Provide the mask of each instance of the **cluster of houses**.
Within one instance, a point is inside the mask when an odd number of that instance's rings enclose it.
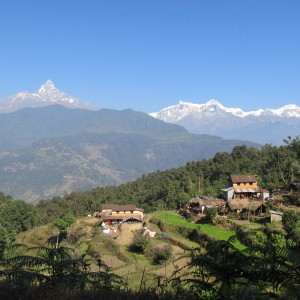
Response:
[[[188,204],[183,208],[194,213],[204,213],[205,210],[209,208],[215,207],[220,214],[225,214],[229,210],[233,212],[239,213],[247,211],[253,213],[255,215],[265,212],[265,201],[268,201],[270,198],[269,191],[265,189],[259,188],[256,176],[250,175],[231,175],[231,181],[230,186],[225,188],[221,189],[223,195],[223,199],[215,199],[208,197],[196,197],[190,200],[189,204]]]
[[[254,216],[265,212],[266,207],[265,203],[270,199],[269,191],[259,187],[256,176],[250,175],[231,175],[231,181],[230,186],[222,189],[223,199],[218,199],[207,197],[196,197],[191,199],[188,204],[184,205],[182,208],[187,211],[197,214],[201,213],[203,214],[206,209],[214,207],[216,208],[219,214],[225,214],[228,210],[236,213],[247,212],[253,213]],[[128,221],[135,221],[142,222],[144,218],[144,210],[133,205],[112,205],[106,204],[102,206],[102,211],[96,216],[102,219],[103,224],[108,225],[112,223],[121,224]],[[270,211],[274,216],[273,220],[278,220],[282,214],[277,214],[277,212]]]

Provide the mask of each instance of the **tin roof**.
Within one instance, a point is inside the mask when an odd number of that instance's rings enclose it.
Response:
[[[225,201],[222,199],[205,198],[199,197],[195,197],[190,200],[189,203],[193,204],[197,204],[203,206],[220,206],[225,205]]]
[[[257,180],[256,176],[252,175],[231,175],[231,179],[233,183],[245,182],[248,183],[253,182],[251,183],[257,182]]]
[[[102,210],[106,210],[119,211],[133,211],[137,210],[143,212],[144,212],[144,210],[136,207],[135,205],[123,205],[107,204],[102,204]]]

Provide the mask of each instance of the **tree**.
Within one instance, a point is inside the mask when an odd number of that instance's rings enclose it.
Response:
[[[57,219],[53,222],[53,224],[58,230],[58,232],[56,244],[56,248],[58,248],[59,240],[61,234],[65,234],[67,233],[67,229],[75,222],[75,218],[72,214],[68,213],[63,218]]]
[[[288,210],[284,212],[282,221],[283,223],[284,228],[286,231],[288,235],[288,237],[293,237],[294,233],[295,228],[296,229],[298,218],[297,213],[293,210]]]

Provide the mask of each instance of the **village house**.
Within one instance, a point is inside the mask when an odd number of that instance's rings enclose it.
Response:
[[[226,206],[226,202],[222,199],[205,197],[203,196],[198,196],[196,197],[191,199],[187,205],[185,206],[185,210],[187,210],[194,213],[204,213],[208,208],[212,208],[214,207],[219,212],[224,211]]]
[[[253,213],[254,216],[264,213],[266,208],[264,201],[255,200],[244,198],[245,199],[240,199],[234,198],[236,199],[229,199],[228,202],[228,207],[229,207],[231,211],[233,211],[237,213],[246,212]]]
[[[258,182],[256,176],[252,175],[232,175],[230,176],[231,182],[230,187],[222,189],[221,190],[225,199],[225,200],[236,199],[251,199],[264,200],[268,198],[269,198],[269,191],[265,189],[263,189],[258,186]]]
[[[136,207],[135,205],[121,205],[107,204],[103,204],[102,207],[102,211],[96,216],[101,218],[103,222],[125,222],[129,220],[136,221],[142,221],[144,218],[144,210]]]

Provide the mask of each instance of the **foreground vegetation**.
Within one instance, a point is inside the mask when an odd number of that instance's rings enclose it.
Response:
[[[237,238],[234,234],[226,241],[222,239],[203,239],[203,235],[190,237],[195,241],[194,248],[184,247],[186,239],[183,235],[180,240],[174,237],[176,231],[183,234],[182,227],[193,230],[199,230],[190,223],[182,221],[179,228],[177,224],[153,240],[137,236],[124,248],[120,248],[114,239],[99,235],[98,221],[85,218],[77,221],[68,229],[68,237],[60,241],[58,248],[53,242],[46,247],[38,245],[45,243],[45,239],[55,233],[56,228],[44,226],[34,229],[34,234],[25,232],[17,237],[17,241],[31,243],[29,247],[19,243],[4,250],[0,266],[0,297],[6,299],[179,299],[299,299],[300,283],[300,258],[299,254],[300,244],[295,241],[288,243],[288,236],[267,229],[260,234],[260,238],[251,240],[242,250],[237,248]],[[178,216],[169,212],[163,215],[155,214],[153,222],[158,218],[163,228],[168,228]],[[127,264],[122,267],[118,266],[110,267],[105,258],[107,253],[117,258]],[[174,257],[169,251],[176,242],[176,246],[182,246],[186,249]],[[149,252],[154,253],[156,248],[160,251],[155,253],[161,260],[150,260]],[[134,260],[143,261],[143,268],[138,268]],[[165,270],[173,264],[173,271],[168,275]],[[131,280],[136,280],[137,285],[132,285]]]

